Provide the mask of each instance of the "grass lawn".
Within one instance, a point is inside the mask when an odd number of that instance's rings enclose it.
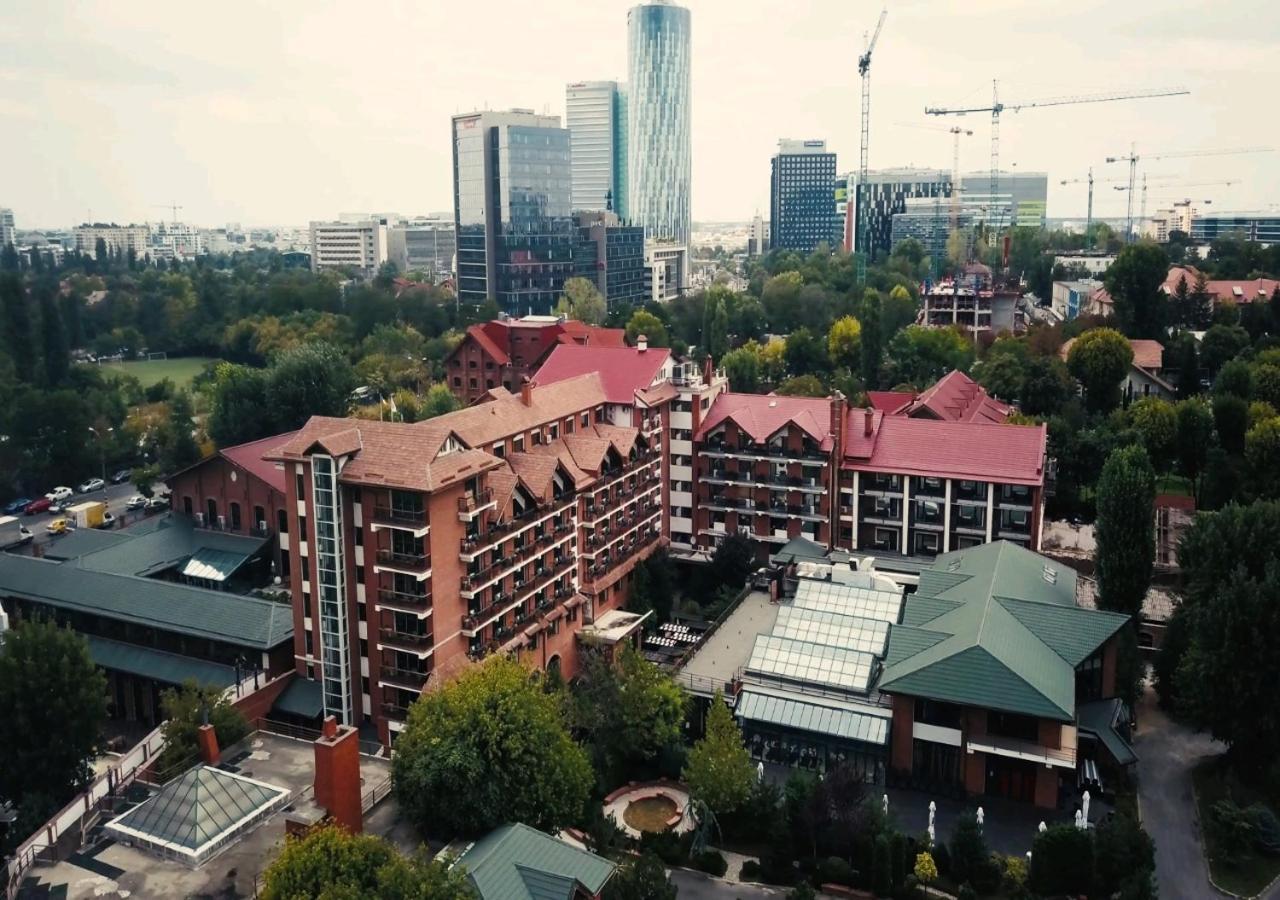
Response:
[[[1280,874],[1280,857],[1268,857],[1251,851],[1232,867],[1217,859],[1208,834],[1213,805],[1218,801],[1229,797],[1242,808],[1266,799],[1259,791],[1241,783],[1226,765],[1223,756],[1199,764],[1192,773],[1198,813],[1208,861],[1214,882],[1222,888],[1235,894],[1246,897],[1255,896]]]
[[[140,360],[121,362],[103,363],[101,367],[130,375],[138,379],[144,389],[168,377],[178,388],[188,388],[193,378],[209,363],[216,361],[206,357],[183,357],[160,360]]]
[[[1163,494],[1185,496],[1192,496],[1192,484],[1190,480],[1181,476],[1168,475],[1156,479],[1156,494]]]

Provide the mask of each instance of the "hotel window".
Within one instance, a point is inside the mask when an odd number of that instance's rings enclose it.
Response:
[[[524,446],[524,435],[516,435],[512,441],[512,446],[513,452],[523,452]]]
[[[279,534],[288,534],[288,519],[287,512],[282,509],[277,511],[278,527]]]
[[[306,494],[305,491],[305,480],[302,473],[297,473],[295,477],[296,479],[296,483],[297,499],[305,499]]]
[[[584,411],[581,415],[581,426],[584,428],[588,427],[590,423],[589,418],[589,413]]]

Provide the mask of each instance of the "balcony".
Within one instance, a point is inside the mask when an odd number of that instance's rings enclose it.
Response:
[[[406,553],[388,549],[379,549],[376,554],[375,572],[388,571],[414,575],[421,581],[430,575],[431,563],[429,554]]]
[[[429,677],[430,672],[386,667],[380,670],[379,683],[385,685],[415,691],[421,691]]]
[[[424,657],[433,649],[434,644],[433,633],[412,633],[399,631],[393,628],[384,627],[379,630],[378,634],[380,647],[401,650]]]
[[[402,706],[392,703],[382,703],[380,708],[384,718],[400,721],[406,721],[409,711],[408,707]]]
[[[412,532],[415,537],[424,537],[429,531],[429,525],[426,520],[426,512],[422,510],[412,510],[378,505],[373,508],[370,518],[371,531],[377,532],[383,528],[395,528]]]
[[[387,608],[418,613],[430,613],[432,609],[432,598],[430,594],[425,592],[421,594],[384,589],[378,591],[378,606]]]
[[[475,536],[466,538],[461,546],[460,555],[464,561],[471,562],[482,552],[515,534],[549,520],[564,515],[566,520],[563,525],[553,526],[556,534],[568,533],[572,527],[568,512],[571,508],[573,499],[571,494],[557,500],[565,500],[559,506],[550,507],[544,503],[540,503],[517,516],[502,522],[492,522]]]
[[[699,453],[716,458],[730,457],[795,462],[825,463],[830,460],[830,455],[815,448],[805,448],[796,450],[773,446],[752,444],[738,446],[710,443],[699,448]]]
[[[458,515],[461,522],[471,522],[482,512],[487,509],[493,508],[496,504],[491,488],[485,488],[473,494],[466,494],[458,499]]]
[[[602,559],[598,559],[592,564],[585,567],[586,581],[595,581],[606,576],[613,570],[632,559],[635,553],[658,541],[661,535],[659,530],[655,529],[646,533],[638,533],[607,552]]]

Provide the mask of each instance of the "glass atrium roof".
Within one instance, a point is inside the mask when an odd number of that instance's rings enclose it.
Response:
[[[771,633],[775,636],[850,649],[883,657],[886,649],[890,624],[882,619],[867,618],[794,606],[781,606]]]
[[[805,683],[841,691],[867,693],[875,670],[875,657],[869,653],[770,635],[759,635],[757,639],[746,667],[747,671],[768,678]]]
[[[793,606],[814,610],[880,620],[889,623],[896,623],[899,619],[903,598],[900,588],[896,593],[888,590],[801,578],[798,582]]]

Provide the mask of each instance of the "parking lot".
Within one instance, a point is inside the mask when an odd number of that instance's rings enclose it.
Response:
[[[118,528],[134,523],[146,515],[143,510],[127,511],[124,506],[129,498],[137,493],[136,487],[130,482],[117,485],[106,484],[105,489],[85,494],[75,494],[68,502],[73,504],[91,501],[106,501],[107,511],[116,519],[113,527]],[[44,512],[29,516],[19,514],[18,518],[34,535],[32,544],[41,545],[58,540],[58,536],[51,536],[46,530],[47,524],[62,515]],[[24,548],[15,548],[15,552],[31,553],[31,544]]]

